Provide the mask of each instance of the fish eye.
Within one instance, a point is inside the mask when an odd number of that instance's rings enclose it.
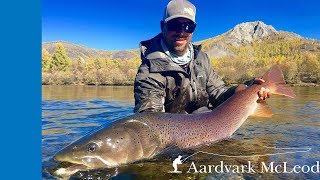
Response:
[[[91,144],[88,144],[87,149],[88,152],[92,152],[96,151],[97,147],[97,144],[93,143],[89,143]]]

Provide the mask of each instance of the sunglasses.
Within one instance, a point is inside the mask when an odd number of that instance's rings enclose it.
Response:
[[[174,21],[170,20],[172,21],[168,21],[166,24],[168,31],[172,31],[179,32],[183,31],[187,33],[193,33],[196,27],[196,23],[190,22],[184,22],[182,23],[178,21]]]

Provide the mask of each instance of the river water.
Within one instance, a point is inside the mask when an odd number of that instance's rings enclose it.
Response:
[[[245,123],[238,129],[230,139],[214,144],[202,146],[186,152],[178,152],[186,160],[177,168],[182,173],[170,173],[173,171],[172,162],[179,154],[174,154],[116,168],[79,172],[73,175],[68,179],[320,179],[320,169],[320,87],[291,87],[298,97],[294,99],[274,95],[267,101],[274,114],[271,118],[257,118],[249,117]],[[105,125],[133,114],[134,101],[133,96],[133,87],[99,86],[43,86],[42,95],[42,179],[56,179],[49,173],[59,164],[52,160],[53,155],[62,148],[98,126]]]

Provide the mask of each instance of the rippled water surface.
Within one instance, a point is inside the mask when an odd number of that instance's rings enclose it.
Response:
[[[184,158],[190,156],[184,163],[178,166],[182,173],[176,174],[168,173],[173,170],[172,162],[177,155],[159,157],[151,160],[123,166],[116,168],[79,172],[70,177],[70,179],[218,179],[267,179],[320,179],[320,173],[313,173],[310,168],[309,173],[284,173],[283,162],[287,164],[287,171],[291,170],[295,165],[304,166],[304,172],[309,167],[316,166],[317,161],[320,161],[320,87],[292,87],[298,98],[294,99],[274,95],[268,102],[274,114],[272,118],[249,118],[231,138],[212,145],[205,145],[189,151],[179,153],[183,153]],[[110,123],[133,114],[133,87],[62,86],[43,86],[42,117],[42,158],[43,170],[42,175],[43,179],[56,179],[48,172],[59,164],[51,159],[55,153],[73,141],[81,137],[94,128]],[[219,168],[210,173],[208,166],[213,165],[229,165],[240,167],[248,165],[249,161],[257,172],[243,172],[239,173],[223,171],[219,174]],[[276,166],[281,165],[277,170],[281,173],[261,172],[263,164]],[[195,173],[195,167],[197,171],[204,173]]]

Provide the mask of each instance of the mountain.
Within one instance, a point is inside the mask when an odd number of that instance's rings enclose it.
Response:
[[[194,44],[202,44],[202,50],[208,54],[210,60],[216,71],[226,84],[232,84],[242,83],[246,80],[261,76],[260,72],[265,71],[267,67],[275,63],[281,65],[286,83],[313,83],[320,84],[320,44],[319,40],[309,39],[294,33],[275,29],[272,25],[267,25],[261,21],[240,23],[228,31],[220,35],[197,42]],[[139,49],[115,51],[108,51],[95,49],[62,41],[43,43],[43,49],[47,50],[49,54],[45,51],[42,61],[42,84],[76,84],[99,85],[133,85],[137,69],[141,63]],[[53,62],[50,57],[53,53],[57,43],[61,43],[65,48],[68,55],[72,61],[71,65],[68,60],[57,61],[57,56]]]
[[[196,44],[202,44],[206,53],[207,53],[210,58],[221,58],[227,56],[237,56],[233,49],[249,45],[253,42],[262,42],[266,40],[266,38],[277,40],[277,37],[282,37],[286,40],[300,39],[304,39],[304,38],[294,33],[283,31],[277,31],[272,25],[267,25],[261,21],[257,21],[253,22],[247,22],[239,24],[230,30],[218,36],[201,41]]]
[[[237,57],[237,50],[239,47],[250,46],[253,42],[258,43],[273,42],[282,41],[299,40],[303,42],[299,50],[304,51],[313,51],[320,52],[320,45],[319,41],[315,40],[309,39],[304,38],[294,33],[285,31],[279,31],[270,25],[266,25],[263,21],[255,21],[253,22],[245,22],[237,25],[233,28],[226,32],[218,36],[203,40],[195,43],[196,44],[202,44],[204,51],[208,54],[209,58],[213,58],[217,59],[222,58],[228,56],[233,57]],[[45,48],[51,54],[53,53],[56,43],[62,43],[66,50],[70,58],[74,58],[81,57],[85,59],[89,57],[105,57],[113,59],[126,59],[139,58],[140,54],[139,49],[128,50],[114,51],[110,51],[100,50],[94,49],[80,45],[78,45],[63,41],[59,41],[55,42],[44,42],[41,47]]]
[[[254,40],[258,40],[264,37],[272,35],[278,33],[272,26],[264,24],[264,23],[260,21],[255,21],[257,22],[252,22],[242,23],[240,24],[235,26],[235,27],[224,34],[221,36],[225,36],[225,43],[230,44],[237,47],[243,45],[247,44],[253,41]]]
[[[50,54],[53,54],[55,47],[56,43],[61,43],[65,48],[70,58],[74,58],[83,57],[81,58],[86,59],[89,57],[97,58],[98,57],[105,57],[113,59],[129,59],[135,57],[137,57],[139,53],[138,49],[132,50],[126,50],[112,51],[100,50],[91,48],[84,46],[71,43],[63,41],[57,41],[53,42],[46,42],[42,43],[42,48],[46,49]]]

